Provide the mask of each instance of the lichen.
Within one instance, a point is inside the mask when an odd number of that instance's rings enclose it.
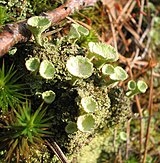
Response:
[[[26,74],[24,80],[29,83],[30,91],[32,95],[32,100],[34,105],[38,105],[42,102],[42,99],[37,97],[35,92],[44,92],[48,90],[55,92],[56,96],[55,100],[50,104],[48,105],[47,114],[53,117],[51,121],[52,125],[50,129],[51,130],[53,139],[54,139],[68,158],[72,159],[73,157],[77,157],[80,152],[84,148],[95,138],[98,140],[96,137],[102,135],[110,130],[111,128],[123,123],[129,117],[130,113],[130,108],[129,99],[125,96],[123,91],[118,88],[108,88],[102,80],[101,76],[101,72],[95,67],[93,67],[93,72],[91,76],[85,79],[78,79],[74,86],[72,82],[73,77],[68,71],[66,67],[67,60],[72,56],[81,56],[85,57],[86,49],[87,48],[81,47],[77,44],[73,44],[64,38],[54,40],[54,44],[48,44],[44,47],[38,47],[36,46],[32,47],[30,53],[23,56],[27,58],[30,54],[33,57],[38,57],[40,61],[47,60],[51,62],[54,66],[55,70],[53,79],[48,79],[48,80],[41,78],[39,74],[32,74],[26,71],[24,71]],[[81,99],[88,96],[92,97],[96,101],[97,107],[92,114],[95,120],[95,124],[93,129],[89,132],[85,133],[78,130],[72,133],[66,133],[66,127],[70,122],[77,123],[78,116],[80,116],[86,113],[82,108]],[[20,69],[26,69],[22,64]],[[99,154],[103,151],[99,152]]]

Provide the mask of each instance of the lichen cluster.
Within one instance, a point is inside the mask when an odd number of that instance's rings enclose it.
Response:
[[[112,128],[126,121],[126,119],[130,117],[130,111],[129,100],[125,95],[125,93],[118,88],[114,89],[112,87],[108,87],[106,83],[109,78],[102,76],[102,65],[109,61],[105,58],[108,56],[102,57],[94,58],[94,54],[90,53],[83,39],[83,45],[75,40],[70,39],[67,37],[62,37],[60,38],[55,38],[51,43],[45,42],[44,46],[37,46],[34,44],[29,44],[27,49],[23,49],[24,55],[16,53],[17,57],[20,55],[24,57],[22,62],[19,63],[19,59],[14,61],[18,64],[17,68],[22,70],[25,74],[23,79],[29,88],[27,93],[31,95],[31,103],[37,106],[44,102],[47,107],[46,116],[52,117],[50,130],[53,140],[56,141],[64,153],[71,159],[79,153],[83,147],[93,140],[95,136],[100,135],[108,131]],[[86,115],[92,121],[93,125],[87,126],[87,130],[82,128],[84,126],[79,127],[79,117]],[[86,106],[82,104],[82,99],[86,98],[91,98],[95,103],[95,108],[91,111],[87,111]],[[67,61],[72,61],[73,57],[77,64],[74,68],[79,71],[80,75],[74,74],[70,68],[75,65]],[[46,62],[48,64],[48,68],[52,67],[51,76],[49,77],[44,74],[49,71],[41,66]],[[37,67],[33,66],[34,71],[29,70],[32,66],[32,64],[28,66],[34,58],[38,58]],[[86,77],[84,66],[85,62],[88,64],[85,68],[89,67],[89,72]],[[101,48],[101,43],[95,45],[94,49]],[[102,48],[101,53],[105,52],[105,43]],[[101,64],[95,64],[98,60]],[[53,100],[50,94],[54,94]],[[114,50],[109,45],[109,49]],[[116,79],[114,83],[120,81]],[[69,129],[73,125],[73,130]],[[116,55],[116,61],[117,59],[117,53]],[[66,128],[68,124],[70,126]],[[67,65],[67,63],[72,65]]]
[[[52,62],[55,67],[55,72],[53,80],[48,80],[40,79],[38,75],[37,77],[31,73],[26,80],[29,81],[32,92],[43,92],[49,89],[55,92],[56,96],[55,100],[48,107],[48,115],[53,116],[52,121],[52,125],[51,130],[53,134],[54,139],[68,156],[68,157],[76,155],[82,148],[84,146],[96,136],[94,135],[100,134],[115,126],[124,122],[129,116],[130,111],[129,100],[120,89],[108,89],[101,80],[100,74],[94,66],[94,73],[89,78],[85,79],[78,79],[74,86],[72,80],[73,79],[72,75],[67,71],[66,67],[66,63],[70,56],[84,56],[86,50],[78,46],[77,44],[73,45],[64,39],[59,46],[48,46],[48,49],[40,47],[34,47],[32,56],[40,58],[40,61],[44,60],[48,60]],[[73,133],[66,133],[65,128],[68,123],[72,122],[76,123],[79,116],[85,114],[85,111],[82,109],[81,98],[90,96],[96,101],[98,106],[94,113],[91,113],[95,119],[95,125],[94,129],[90,132],[84,133],[78,130]],[[38,97],[34,97],[34,100],[41,101]],[[35,82],[40,84],[36,86]],[[34,76],[34,78],[31,77]]]

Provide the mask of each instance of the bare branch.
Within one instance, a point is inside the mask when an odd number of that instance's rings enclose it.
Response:
[[[31,36],[31,32],[27,29],[26,20],[25,20],[18,23],[10,24],[5,26],[3,31],[0,34],[0,57],[7,53],[11,47],[20,42],[26,42]],[[41,16],[47,17],[51,22],[52,26],[64,19],[70,14],[74,13],[77,10],[79,10],[87,6],[92,6],[98,0],[68,0],[65,4],[52,11],[49,11],[45,13],[42,13]]]

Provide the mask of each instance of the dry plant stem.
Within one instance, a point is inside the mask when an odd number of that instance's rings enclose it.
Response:
[[[108,15],[111,26],[111,29],[113,37],[114,46],[117,51],[118,51],[117,46],[116,36],[115,29],[113,24],[113,20],[111,14],[110,16],[111,13],[108,9],[107,11]]]
[[[143,116],[141,107],[140,102],[138,96],[139,95],[135,95],[136,104],[138,109],[139,115],[140,120],[139,118],[140,122],[140,147],[139,152],[140,154],[140,158],[142,158],[141,152],[142,154],[143,140],[143,123],[142,119],[143,121]],[[133,75],[131,67],[129,65],[130,72],[129,70],[130,74],[132,80],[133,79]]]
[[[144,155],[143,159],[143,163],[147,162],[146,161],[147,153],[147,146],[149,141],[150,129],[152,115],[153,113],[152,114],[153,102],[153,69],[151,69],[151,75],[150,84],[150,88],[149,103],[148,107],[149,113],[149,117],[148,121],[147,130],[145,143],[144,147],[145,145]]]
[[[11,47],[20,42],[25,42],[30,39],[31,33],[27,28],[26,24],[26,20],[25,20],[19,23],[10,24],[6,26],[0,35],[0,57],[7,53]],[[65,4],[52,11],[49,11],[45,13],[42,13],[41,16],[47,17],[51,22],[52,26],[64,19],[70,14],[74,13],[77,10],[84,8],[84,7],[93,5],[97,0],[68,0]]]
[[[132,2],[132,0],[129,0],[123,9],[121,13],[117,19],[117,23],[121,21],[119,20],[123,20],[123,16],[124,16],[129,7]]]
[[[65,156],[59,147],[56,142],[52,142],[52,145],[50,142],[46,140],[46,143],[55,154],[62,163],[69,163],[66,158]]]
[[[143,140],[143,116],[141,107],[140,102],[138,96],[139,95],[135,95],[136,102],[139,114],[140,118],[140,158],[142,158],[141,152],[142,154]]]
[[[141,0],[140,13],[139,21],[138,22],[138,26],[137,33],[140,34],[141,30],[142,23],[143,19],[143,15],[144,5],[144,0]],[[134,60],[138,57],[140,50],[137,46],[136,51],[136,53],[134,57]]]
[[[128,160],[128,156],[130,143],[130,125],[131,119],[127,121],[127,129],[126,133],[127,131],[127,136],[126,149],[126,160]]]
[[[144,5],[145,0],[141,0],[140,13],[139,21],[138,22],[138,26],[137,33],[139,34],[141,32],[141,28],[143,19],[143,15]]]
[[[132,11],[136,3],[135,1],[131,2],[133,1],[128,1],[124,7],[122,11],[116,20],[113,15],[112,16],[110,12],[110,14],[112,18],[114,21],[114,28],[117,28],[118,31],[115,32],[115,35],[120,34],[121,37],[126,49],[127,52],[128,50],[128,44],[122,31],[123,30],[121,30],[124,25],[124,22],[127,20],[132,18],[133,19],[131,15],[130,14]],[[109,43],[111,42],[111,38],[108,42]]]

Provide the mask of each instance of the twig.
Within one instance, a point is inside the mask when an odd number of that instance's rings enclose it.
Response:
[[[68,163],[68,162],[65,156],[58,145],[56,144],[58,143],[54,142],[50,143],[50,142],[46,140],[45,143],[46,141],[46,143],[50,148],[56,155],[62,163]]]
[[[141,154],[142,152],[143,138],[143,123],[142,118],[143,116],[141,107],[139,99],[137,95],[135,97],[138,110],[140,118],[140,158],[142,158]]]
[[[150,84],[150,88],[149,103],[148,108],[149,112],[149,116],[147,128],[147,131],[145,143],[145,148],[144,152],[143,163],[147,162],[146,161],[147,153],[147,148],[149,140],[150,130],[151,121],[152,115],[153,100],[152,95],[153,97],[153,69],[151,69],[151,75]]]
[[[130,125],[131,119],[127,121],[127,129],[126,133],[127,131],[127,136],[126,149],[126,161],[128,159],[128,155],[130,143]]]
[[[143,15],[144,5],[144,1],[146,0],[141,0],[140,11],[140,15],[138,23],[138,27],[137,31],[138,35],[141,31],[141,28],[143,19]]]
[[[109,14],[111,14],[109,10],[107,10],[108,15],[111,27],[111,29],[113,37],[114,46],[117,51],[118,51],[117,46],[116,36],[115,29],[113,24],[113,20],[111,15]]]
[[[28,41],[31,36],[31,32],[27,29],[26,20],[25,20],[18,23],[10,24],[5,26],[4,29],[0,35],[0,57],[7,53],[11,47],[20,42],[24,42]],[[52,11],[49,11],[45,13],[42,13],[41,16],[48,18],[51,22],[51,24],[52,26],[56,24],[67,17],[68,15],[73,13],[77,10],[84,8],[84,7],[93,5],[97,0],[69,0],[64,4],[57,8]]]
[[[142,143],[143,137],[143,122],[142,124],[143,121],[142,120],[143,116],[141,107],[139,99],[137,95],[135,95],[135,98],[138,110],[140,119],[139,118],[140,124],[140,150],[139,148],[140,152],[140,159],[141,157],[142,147],[143,141]],[[129,70],[131,78],[132,80],[133,78],[133,76],[132,71],[130,65],[129,68],[130,72]]]

